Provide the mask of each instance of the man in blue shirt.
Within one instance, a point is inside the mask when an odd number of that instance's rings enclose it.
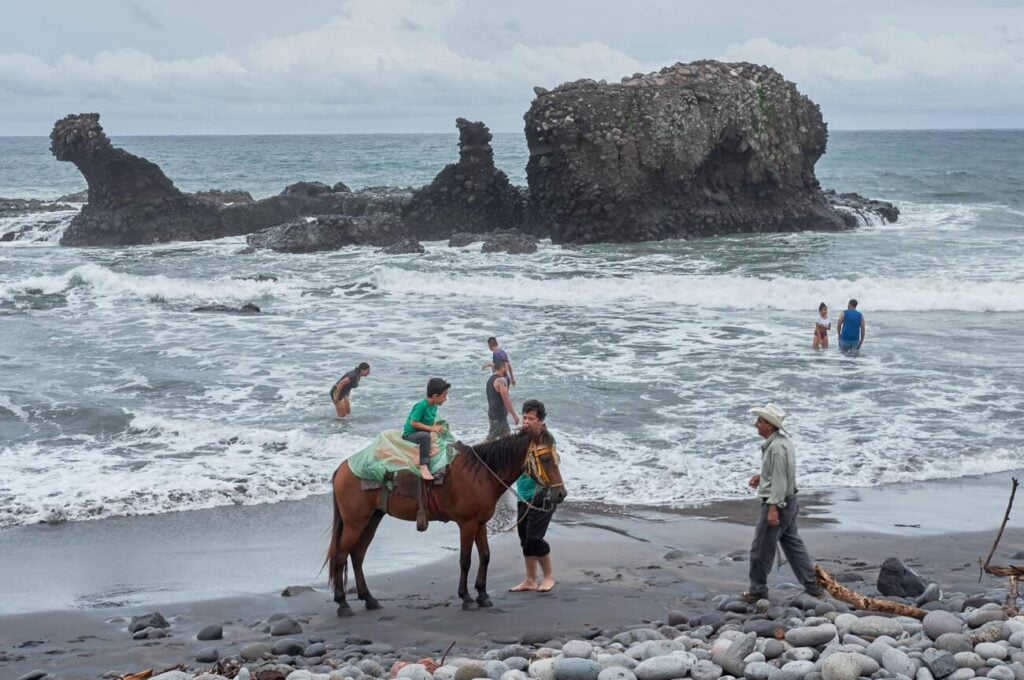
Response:
[[[848,304],[848,308],[839,314],[837,330],[840,351],[844,353],[855,354],[861,349],[865,337],[866,325],[863,314],[857,310],[858,301],[852,298]]]

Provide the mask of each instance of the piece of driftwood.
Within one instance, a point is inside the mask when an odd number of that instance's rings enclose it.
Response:
[[[1009,615],[1016,615],[1018,611],[1017,603],[1019,598],[1018,585],[1020,577],[1024,576],[1024,565],[994,566],[990,563],[1000,541],[1011,512],[1015,496],[1019,483],[1018,478],[1011,478],[1011,492],[1003,520],[989,554],[983,563],[979,560],[981,571],[979,575],[979,583],[984,572],[994,575],[1008,577],[1008,586],[1007,601],[1004,607]]]
[[[906,616],[923,619],[927,612],[915,606],[897,602],[883,598],[865,596],[850,589],[836,581],[824,568],[816,564],[814,568],[819,584],[829,592],[832,596],[849,604],[858,609]]]

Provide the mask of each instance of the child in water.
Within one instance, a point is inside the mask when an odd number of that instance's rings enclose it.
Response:
[[[823,301],[819,306],[818,311],[819,315],[815,320],[814,334],[812,342],[813,349],[817,350],[821,348],[827,349],[829,345],[828,332],[831,327],[831,321],[828,315],[828,307]]]

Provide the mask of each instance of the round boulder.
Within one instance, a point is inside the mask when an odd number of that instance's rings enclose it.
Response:
[[[903,629],[899,621],[890,618],[879,616],[865,616],[863,617],[855,617],[855,621],[851,622],[850,628],[850,632],[858,636],[865,638],[874,638],[885,635],[895,638],[899,638],[903,634]]]
[[[574,657],[563,657],[555,659],[553,664],[554,680],[596,680],[602,669],[598,662],[590,659]]]
[[[954,633],[959,634],[963,630],[964,622],[957,616],[951,612],[939,610],[931,611],[923,618],[923,628],[924,632],[931,640],[936,641],[941,636],[948,633]]]
[[[695,658],[691,654],[677,653],[666,655],[658,656],[642,661],[633,671],[638,680],[672,680],[685,677],[695,662]]]
[[[821,670],[823,680],[857,680],[861,674],[861,665],[855,654],[846,652],[839,652],[831,655],[822,663]]]

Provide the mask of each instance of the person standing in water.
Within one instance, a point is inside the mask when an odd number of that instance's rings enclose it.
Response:
[[[359,385],[361,378],[368,376],[370,372],[370,366],[367,362],[362,362],[354,369],[344,374],[332,387],[330,391],[331,398],[336,410],[336,415],[338,419],[344,418],[351,413],[351,406],[349,393]]]
[[[866,331],[866,323],[863,314],[857,310],[858,303],[857,299],[851,299],[848,304],[848,308],[840,313],[837,324],[837,331],[840,352],[854,354],[858,353],[863,344]]]
[[[485,441],[491,441],[511,434],[507,415],[511,415],[515,425],[519,426],[519,417],[515,410],[509,395],[506,375],[508,367],[506,362],[497,359],[494,364],[494,372],[487,381],[485,388],[485,393],[488,405],[489,430]]]
[[[492,360],[483,365],[483,369],[491,368],[496,371],[496,366],[499,361],[507,364],[507,372],[506,377],[510,386],[515,386],[516,382],[513,371],[513,368],[509,358],[507,352],[500,348],[497,338],[493,336],[487,339],[487,343],[489,348],[492,353]]]
[[[818,316],[815,320],[814,333],[812,344],[812,348],[816,350],[820,348],[827,349],[829,346],[828,332],[831,327],[831,321],[828,315],[828,308],[825,302],[819,304],[818,312]]]

